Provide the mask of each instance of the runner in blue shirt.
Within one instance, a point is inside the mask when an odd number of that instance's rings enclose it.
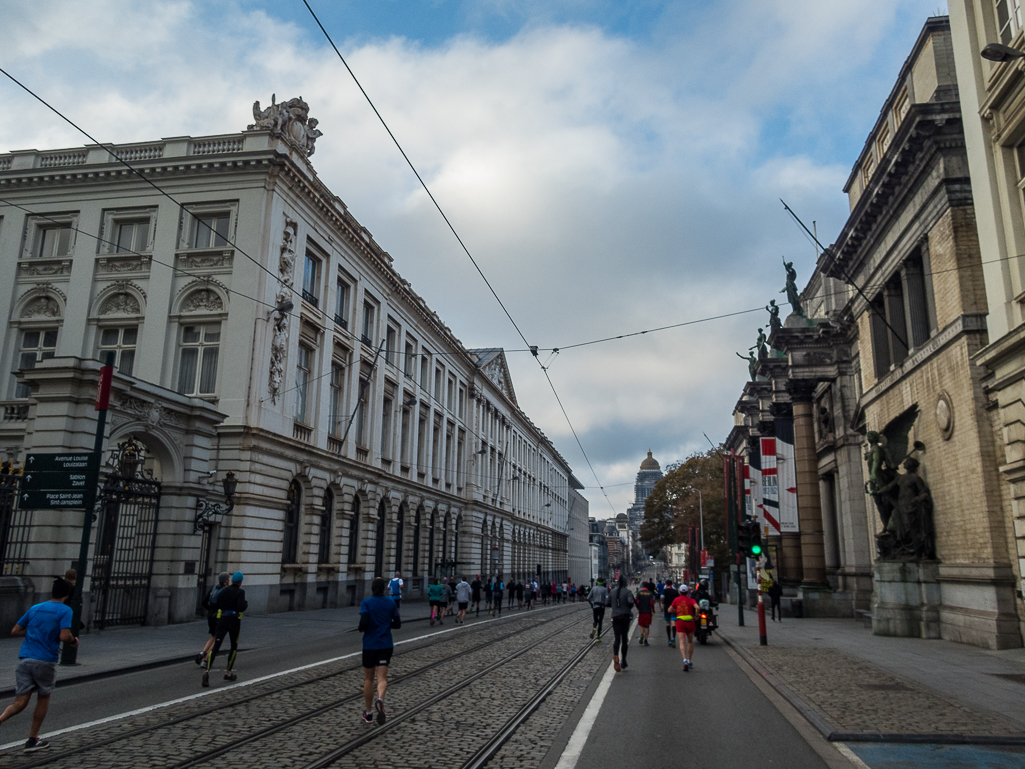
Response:
[[[51,693],[55,685],[60,641],[77,648],[78,640],[71,632],[72,610],[64,604],[72,592],[72,584],[58,577],[53,583],[50,600],[31,607],[18,621],[11,632],[12,636],[25,638],[19,654],[19,661],[15,672],[16,684],[15,701],[0,714],[1,724],[25,709],[30,701],[32,692],[36,690],[37,698],[29,737],[23,751],[29,753],[47,749],[50,742],[39,738],[40,729],[47,712]]]
[[[363,690],[365,706],[362,716],[364,722],[373,723],[372,705],[377,711],[377,723],[383,725],[386,720],[384,698],[387,687],[387,673],[394,646],[391,630],[401,627],[399,610],[392,598],[385,596],[386,581],[381,577],[376,577],[371,584],[372,596],[361,601],[359,631],[363,633],[363,643],[362,662],[364,670]],[[375,670],[377,695],[374,700],[374,688]]]

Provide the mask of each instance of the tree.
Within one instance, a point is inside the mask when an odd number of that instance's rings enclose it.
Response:
[[[721,568],[726,566],[728,559],[723,492],[723,446],[703,453],[695,453],[681,463],[670,464],[664,477],[657,483],[645,502],[645,519],[640,528],[640,539],[649,552],[657,552],[670,545],[687,542],[689,526],[700,527],[699,496],[694,490],[700,490],[703,506],[705,548]]]

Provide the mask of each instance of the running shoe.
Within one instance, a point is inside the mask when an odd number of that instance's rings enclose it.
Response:
[[[198,666],[203,664],[205,655],[201,653],[200,653],[196,655],[195,662]]]
[[[620,663],[618,655],[614,655],[613,660],[614,664],[614,668],[616,672],[622,672],[622,667]]]
[[[50,745],[49,741],[36,737],[32,738],[29,738],[25,744],[23,752],[30,753],[48,749]]]
[[[602,640],[600,636],[598,636],[595,640],[596,643],[602,643]]]
[[[627,660],[624,658],[621,663],[621,667],[624,669],[626,669],[628,667]]]
[[[435,625],[436,621],[437,620],[433,617],[431,617],[430,622],[430,626],[432,627]]]
[[[641,636],[638,640],[638,645],[644,645],[644,638],[642,637]]]
[[[596,628],[592,628],[591,632],[590,633],[590,638],[594,638],[596,634]]]
[[[673,640],[671,639],[669,639],[668,644],[669,647],[673,647],[674,645]]]
[[[645,639],[644,642],[644,646],[650,646],[648,639]]]
[[[209,687],[209,672],[204,672],[202,678],[202,687]]]
[[[370,712],[363,712],[361,717],[364,723],[371,724],[373,723],[373,714]]]
[[[237,680],[237,674],[229,671],[224,674],[224,680],[228,681],[232,681],[232,682]]]
[[[377,714],[376,720],[379,725],[384,725],[386,722],[386,718],[384,702],[381,698],[377,698],[374,704]]]
[[[690,668],[690,664],[689,661],[685,661],[684,664],[684,672],[689,672]]]

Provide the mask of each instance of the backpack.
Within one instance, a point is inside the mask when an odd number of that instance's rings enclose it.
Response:
[[[392,596],[401,596],[401,589],[399,585],[399,581],[397,578],[393,578],[389,583],[390,592]]]

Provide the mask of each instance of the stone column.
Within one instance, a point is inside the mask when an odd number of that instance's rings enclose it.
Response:
[[[802,386],[795,392],[793,404],[797,490],[803,576],[802,585],[819,586],[826,584],[824,543],[820,494],[814,431],[814,419],[810,388]]]

